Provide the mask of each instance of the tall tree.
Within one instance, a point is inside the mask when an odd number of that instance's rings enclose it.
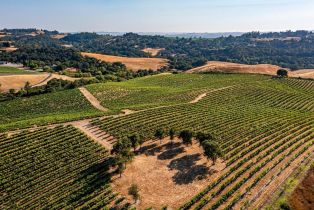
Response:
[[[136,148],[139,144],[139,135],[138,134],[134,134],[128,137],[128,139],[129,139],[134,150],[135,153]]]
[[[218,143],[213,141],[212,141],[207,140],[202,143],[203,150],[204,148],[204,153],[207,158],[212,160],[214,165],[215,165],[217,159],[223,157],[223,153]]]
[[[163,129],[159,128],[160,129],[157,129],[154,135],[155,137],[156,138],[160,140],[160,144],[161,142],[161,141],[164,137],[165,133]]]
[[[169,131],[169,134],[170,138],[172,144],[175,137],[176,132],[172,127]]]

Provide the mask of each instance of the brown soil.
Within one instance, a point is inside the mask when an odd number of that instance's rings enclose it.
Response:
[[[309,171],[305,178],[303,180],[297,187],[293,192],[289,199],[289,202],[292,208],[292,209],[299,210],[314,210],[314,167],[312,167]]]
[[[31,86],[40,86],[46,84],[50,80],[54,78],[62,79],[67,80],[73,81],[77,79],[76,78],[72,78],[62,75],[43,73],[37,74],[17,75],[8,75],[0,76],[1,91],[6,92],[10,90],[8,89],[12,89],[19,90],[24,87],[26,82],[30,82]]]
[[[184,146],[176,139],[172,145],[168,138],[163,140],[160,145],[160,141],[150,141],[144,144],[139,153],[132,162],[128,164],[126,169],[121,178],[118,176],[114,177],[112,186],[115,191],[120,193],[128,198],[129,202],[133,203],[132,199],[128,196],[128,188],[133,184],[137,184],[140,191],[141,201],[135,206],[139,209],[145,209],[151,207],[159,209],[165,206],[172,208],[177,208],[188,200],[200,191],[212,181],[212,176],[215,176],[215,172],[222,171],[226,165],[219,160],[215,166],[202,155],[202,150],[195,141],[192,146]]]
[[[85,52],[81,53],[83,56],[91,57],[107,62],[120,62],[126,65],[127,68],[133,70],[133,71],[137,71],[141,69],[146,69],[157,70],[165,66],[167,66],[168,62],[168,60],[159,58],[135,58],[125,57],[106,55],[102,54],[90,53],[83,53]]]
[[[83,87],[79,88],[79,89],[86,99],[97,109],[104,112],[108,111],[108,109],[103,107],[98,100],[98,99],[93,96],[86,88]]]
[[[141,51],[151,54],[153,56],[157,56],[157,54],[161,51],[166,49],[162,48],[146,48]]]

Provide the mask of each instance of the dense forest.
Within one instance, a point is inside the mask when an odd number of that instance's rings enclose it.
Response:
[[[0,60],[19,62],[30,67],[48,67],[56,71],[69,67],[73,67],[77,68],[82,72],[87,72],[93,75],[104,75],[111,74],[115,76],[124,78],[129,76],[123,65],[119,64],[114,64],[100,63],[95,60],[82,57],[79,52],[84,51],[114,55],[134,57],[151,57],[151,55],[142,51],[145,48],[165,48],[156,56],[169,59],[171,69],[185,70],[202,65],[209,60],[235,62],[247,64],[260,64],[262,63],[273,64],[292,69],[314,68],[314,33],[307,31],[293,31],[265,33],[255,32],[247,33],[240,36],[230,36],[211,39],[205,38],[186,38],[140,35],[132,33],[127,33],[121,36],[101,35],[94,33],[83,33],[69,34],[61,39],[54,39],[53,36],[59,33],[56,31],[51,31],[31,29],[5,29],[0,32],[12,34],[1,38],[1,42],[10,41],[19,49],[17,51],[8,53],[0,53]],[[70,49],[63,46],[72,46]],[[36,34],[36,36],[31,36],[28,34]]]

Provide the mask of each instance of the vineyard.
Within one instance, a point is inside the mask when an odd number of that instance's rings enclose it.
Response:
[[[118,112],[123,109],[141,110],[151,108],[155,108],[161,106],[168,106],[175,105],[191,101],[201,94],[213,90],[225,87],[227,87],[243,83],[252,83],[269,79],[269,77],[256,75],[232,74],[198,74],[193,75],[183,74],[178,74],[174,75],[170,74],[151,76],[139,78],[124,82],[116,83],[112,82],[101,84],[96,84],[87,86],[88,90],[101,101],[102,105],[110,109],[111,111]]]
[[[98,116],[102,113],[95,109],[84,97],[79,90],[69,90],[65,91],[35,96],[28,98],[21,98],[15,99],[10,101],[0,102],[0,131],[6,129],[21,128],[28,127],[34,125],[41,125],[49,123],[54,123],[80,119],[88,117],[93,117]]]
[[[260,208],[267,199],[269,194],[276,190],[277,184],[285,180],[299,165],[308,161],[314,155],[314,132],[313,128],[314,120],[314,81],[290,79],[266,79],[262,77],[256,80],[243,77],[238,80],[219,82],[220,75],[191,75],[191,82],[187,82],[186,86],[198,88],[206,92],[213,88],[224,86],[230,86],[230,88],[208,93],[206,97],[194,104],[182,103],[172,106],[166,106],[147,110],[120,117],[93,121],[93,124],[118,139],[123,138],[134,133],[139,133],[147,139],[153,139],[157,128],[181,130],[189,129],[195,132],[200,131],[210,133],[216,137],[222,148],[225,155],[224,159],[226,166],[221,172],[208,179],[208,186],[204,186],[204,189],[179,208],[184,209],[221,209]],[[167,79],[160,77],[160,85],[164,87],[171,83],[171,77],[177,77],[169,75]],[[198,77],[203,77],[201,82],[196,81]],[[159,86],[152,81],[152,85]],[[120,98],[127,97],[128,93]],[[144,103],[147,97],[143,97]]]
[[[108,152],[71,126],[64,127],[60,126],[53,129],[40,129],[35,132],[24,132],[8,137],[0,135],[0,149],[1,147],[0,162],[1,179],[0,186],[1,193],[0,200],[0,209],[101,209],[113,203],[117,198],[117,194],[113,192],[110,186],[110,175],[108,172],[110,161],[108,158]]]
[[[175,197],[167,203],[168,207],[185,210],[192,209],[260,209],[277,189],[299,167],[308,163],[314,156],[314,81],[295,79],[273,79],[269,76],[261,75],[229,74],[163,74],[114,83],[110,82],[89,85],[85,88],[101,102],[102,106],[110,110],[106,112],[100,112],[92,106],[79,90],[75,89],[26,98],[21,98],[0,103],[0,131],[37,125],[32,131],[22,131],[5,134],[0,134],[0,209],[105,209],[112,206],[118,205],[127,209],[131,202],[126,195],[115,189],[120,179],[116,176],[112,179],[112,156],[92,140],[104,145],[109,145],[137,133],[146,140],[148,150],[154,144],[161,146],[161,141],[165,146],[167,138],[155,142],[157,129],[181,131],[186,130],[211,134],[220,146],[225,156],[217,162],[223,167],[208,174],[203,178],[201,187],[196,189],[197,195],[179,198]],[[143,163],[136,158],[154,158],[155,162],[146,162],[152,169],[145,173],[160,173],[162,164],[166,165],[163,171],[170,171],[162,158],[166,159],[171,167],[178,167],[179,157],[186,160],[188,149],[195,158],[202,149],[195,143],[177,149],[181,154],[172,155],[171,147],[163,146],[163,153],[169,154],[174,159],[164,158],[159,150],[159,159],[140,152],[133,160],[140,167]],[[138,204],[133,204],[140,209],[152,207],[160,209],[165,206],[158,203],[150,203],[149,198],[143,196]],[[84,119],[69,126],[39,127],[42,125],[72,121]],[[171,188],[177,183],[171,180],[164,180],[159,185]],[[155,189],[151,189],[151,196],[170,196]],[[205,166],[209,169],[213,167],[212,163],[204,157]],[[109,115],[119,113],[124,109],[130,109],[130,114]],[[137,177],[142,175],[140,170],[128,172]],[[150,187],[147,183],[137,183],[140,189]],[[181,141],[177,138],[175,143],[180,145]],[[194,167],[191,162],[186,168]]]

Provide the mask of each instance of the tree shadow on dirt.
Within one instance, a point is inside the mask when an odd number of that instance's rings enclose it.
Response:
[[[163,152],[156,157],[160,160],[174,159],[172,158],[174,158],[178,155],[184,152],[185,152],[185,151],[184,147],[175,147],[170,149],[169,149]]]
[[[156,143],[143,147],[140,149],[140,153],[145,154],[147,156],[155,156],[159,153],[161,153],[166,150],[166,151],[172,149],[176,148],[182,145],[179,142],[175,143],[173,143],[169,142],[169,143],[161,145],[159,145]]]
[[[191,183],[196,180],[200,180],[204,179],[208,176],[209,172],[209,169],[206,164],[198,165],[195,164],[201,159],[201,155],[199,154],[194,154],[192,155],[186,155],[184,156],[171,161],[167,167],[171,170],[177,170],[177,172],[172,178],[175,183],[180,185],[184,184],[188,184]]]

